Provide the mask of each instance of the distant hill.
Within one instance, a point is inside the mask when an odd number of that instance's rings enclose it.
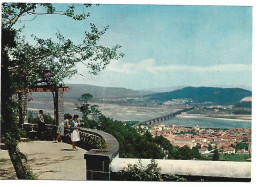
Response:
[[[228,88],[208,87],[186,87],[181,89],[169,92],[151,94],[146,96],[151,100],[162,101],[160,102],[168,101],[174,99],[190,99],[196,102],[212,102],[213,104],[226,105],[231,105],[239,103],[241,99],[252,95],[251,91],[239,88]]]
[[[70,87],[69,91],[64,93],[64,97],[66,101],[76,100],[81,97],[82,94],[89,93],[93,95],[93,99],[110,98],[120,98],[133,97],[137,97],[145,95],[155,93],[151,91],[139,91],[130,89],[114,87],[106,87],[96,86],[84,84],[67,84],[66,86]],[[32,93],[33,98],[35,98],[35,100],[49,100],[52,98],[52,94],[43,92],[44,93]]]
[[[139,90],[142,91],[147,91],[156,93],[167,92],[173,91],[176,90],[183,88],[185,86],[174,86],[170,87],[166,87],[154,88]]]
[[[148,94],[154,93],[155,92],[147,91],[139,91],[130,89],[114,87],[103,87],[90,85],[84,84],[70,84],[66,85],[71,89],[66,93],[65,92],[65,97],[68,98],[74,97],[79,98],[82,94],[87,93],[91,93],[93,96],[93,98],[112,97],[118,98],[121,97],[129,97],[142,96]]]

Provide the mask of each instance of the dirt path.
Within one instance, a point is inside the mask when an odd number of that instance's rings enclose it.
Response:
[[[52,141],[31,141],[27,142],[23,142],[19,143],[19,147],[22,153],[26,154],[28,159],[27,165],[31,168],[33,174],[37,176],[37,179],[44,180],[86,180],[86,163],[84,157],[85,150],[78,148],[78,151],[72,151],[71,145],[64,143],[55,143]],[[0,170],[4,172],[5,175],[0,178],[1,179],[15,179],[13,168],[11,164],[10,159],[8,161],[8,152],[5,150],[0,150]]]

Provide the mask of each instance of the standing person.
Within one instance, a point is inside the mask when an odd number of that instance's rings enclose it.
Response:
[[[64,128],[66,124],[66,128],[67,127],[71,126],[69,125],[72,120],[72,116],[70,114],[65,121],[60,123],[58,126],[57,131],[58,135],[55,142],[57,143],[60,139],[60,142],[62,142],[61,136],[64,136]]]
[[[38,119],[38,138],[42,139],[44,137],[42,135],[45,131],[45,123],[43,114],[43,110],[39,110],[39,113],[37,117]]]
[[[76,147],[76,142],[79,141],[80,141],[79,128],[78,120],[79,116],[78,115],[74,115],[73,119],[70,123],[70,128],[72,132],[71,133],[72,148],[73,150],[77,150]]]

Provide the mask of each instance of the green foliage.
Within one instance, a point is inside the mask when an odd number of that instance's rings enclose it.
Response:
[[[37,124],[37,123],[38,122],[37,115],[32,113],[33,112],[28,112],[27,114],[28,118],[28,122],[30,123]]]
[[[33,173],[31,168],[27,166],[27,170],[26,175],[27,175],[27,179],[32,180],[37,180],[37,176],[34,174]]]
[[[130,181],[160,181],[162,180],[161,175],[161,170],[162,169],[158,168],[158,164],[153,160],[151,160],[151,164],[148,164],[145,168],[142,164],[140,159],[139,162],[139,164],[135,164],[133,165],[129,164],[127,167],[122,170],[118,172],[118,175],[125,180]]]
[[[96,74],[108,65],[112,59],[117,59],[123,56],[122,52],[118,55],[117,50],[122,46],[116,45],[110,48],[102,46],[97,44],[103,34],[104,35],[108,27],[100,30],[92,23],[90,26],[90,32],[85,32],[83,41],[76,45],[69,39],[65,39],[61,33],[56,34],[57,42],[50,39],[42,39],[34,35],[35,45],[29,44],[21,34],[22,28],[13,27],[20,21],[20,18],[26,15],[29,17],[31,15],[34,20],[36,16],[51,14],[70,17],[75,20],[82,20],[87,18],[89,14],[85,9],[91,6],[89,4],[75,5],[70,5],[63,11],[56,11],[55,5],[48,3],[14,3],[8,2],[2,4],[2,34],[1,67],[1,76],[5,78],[0,88],[5,91],[1,93],[1,108],[2,114],[1,118],[2,132],[2,136],[9,148],[9,154],[17,154],[16,148],[17,142],[20,138],[20,134],[17,121],[17,110],[21,104],[15,102],[13,96],[17,90],[26,90],[39,78],[45,78],[50,85],[58,85],[65,78],[69,78],[78,72],[74,68],[76,63],[89,61],[86,67],[91,73]],[[22,167],[21,171],[17,171],[17,176],[27,180],[30,176],[24,175],[26,169]],[[48,114],[45,118],[46,123],[54,123]],[[76,14],[75,7],[79,7],[84,12],[81,14]],[[12,161],[14,165],[22,160],[18,160]],[[46,74],[51,75],[47,77]],[[10,152],[11,149],[15,151]]]
[[[224,161],[246,161],[246,159],[251,158],[250,155],[244,154],[220,154],[219,156],[219,160]]]
[[[77,110],[78,110],[83,114],[82,119],[83,117],[83,122],[88,123],[88,116],[91,114],[94,119],[95,120],[99,119],[98,118],[101,114],[102,113],[98,110],[98,106],[96,105],[92,105],[88,104],[88,101],[93,98],[92,94],[88,93],[82,95],[81,96],[78,100],[80,103],[77,108]]]
[[[64,114],[64,119],[68,119],[69,116],[71,116],[71,114],[67,113]]]
[[[120,180],[131,181],[186,181],[186,179],[182,177],[175,176],[171,174],[169,175],[162,175],[161,173],[161,169],[156,161],[152,159],[150,164],[146,165],[148,166],[143,166],[141,162],[141,160],[139,160],[138,164],[129,164],[129,165],[118,172],[117,175],[118,176]]]
[[[50,114],[43,114],[44,119],[46,124],[54,124],[54,120],[51,116]]]
[[[155,138],[155,142],[159,145],[164,149],[167,150],[171,150],[172,146],[169,140],[168,140],[162,136],[160,135],[161,136],[156,136]]]
[[[183,160],[196,159],[200,159],[202,158],[197,147],[193,147],[191,150],[190,148],[186,146],[182,147],[181,148],[172,146],[169,140],[168,140],[162,136],[158,136],[156,137],[155,138],[155,142],[160,145],[163,149],[167,151],[169,160],[170,159],[179,159]]]
[[[87,93],[88,94],[84,94],[80,96],[82,97],[77,100],[81,102],[79,106],[77,107],[77,111],[78,110],[83,114],[82,119],[83,117],[83,121],[87,121],[88,119],[88,115],[91,113],[90,106],[88,103],[88,100],[93,98],[93,96],[91,94]]]
[[[129,126],[133,126],[138,123],[140,122],[138,121],[126,121],[123,123]]]
[[[252,102],[251,101],[248,101],[244,102],[238,103],[233,106],[236,108],[241,108],[239,107],[243,108],[247,108],[251,109],[252,107]]]
[[[84,93],[86,94],[82,94],[80,98],[77,100],[85,103],[86,103],[91,99],[93,98],[92,94],[88,93]]]
[[[105,142],[105,140],[101,138],[99,138],[96,143],[97,143],[97,147],[102,151],[103,151],[107,148],[109,144]]]
[[[213,149],[211,145],[210,143],[208,146],[208,151],[214,150]]]
[[[251,158],[251,156],[247,154],[219,154],[219,161],[231,161],[246,162],[248,158]],[[203,155],[203,160],[213,160],[213,155],[209,155],[211,154],[207,155]]]
[[[119,45],[109,48],[97,44],[103,34],[104,35],[108,27],[100,30],[92,23],[90,25],[90,32],[82,33],[85,37],[82,42],[76,45],[69,39],[65,39],[61,33],[57,33],[56,35],[58,42],[54,42],[51,38],[43,39],[33,35],[36,45],[30,45],[21,35],[21,29],[14,30],[13,27],[20,19],[24,15],[35,17],[36,16],[43,16],[49,14],[57,14],[57,15],[70,17],[75,20],[83,20],[90,16],[90,15],[87,11],[90,6],[85,4],[69,5],[63,12],[55,10],[55,5],[48,3],[49,4],[33,3],[2,3],[2,26],[6,39],[11,38],[2,46],[9,47],[7,55],[12,56],[11,63],[7,63],[8,67],[16,70],[12,72],[13,85],[20,89],[24,89],[31,85],[36,80],[40,78],[45,78],[51,84],[57,84],[63,81],[64,78],[69,78],[78,72],[74,68],[77,62],[90,61],[86,64],[86,69],[90,69],[90,73],[96,74],[108,65],[112,59],[117,59],[123,56],[123,53],[117,54],[117,50],[121,47]],[[84,12],[81,14],[76,14],[76,8]],[[46,77],[45,73],[51,73],[52,76]]]
[[[165,157],[163,152],[155,142],[150,133],[146,132],[143,136],[138,133],[135,129],[129,126],[124,125],[122,122],[111,119],[101,115],[99,118],[99,122],[96,129],[104,131],[109,133],[115,137],[119,143],[119,151],[120,157],[125,158],[161,158]]]
[[[38,122],[37,114],[35,113],[34,115],[32,112],[28,112],[28,122],[30,123],[37,124]],[[46,124],[54,124],[54,120],[51,116],[50,114],[43,114],[44,119]]]
[[[218,161],[219,159],[219,153],[217,149],[215,149],[213,153],[212,161],[213,160],[214,161]]]
[[[237,144],[235,148],[236,153],[238,150],[242,150],[243,149],[248,150],[248,148],[249,144],[245,143],[241,143],[241,142]]]
[[[185,144],[185,146],[178,148],[179,149],[175,152],[174,157],[176,159],[186,160],[195,159],[200,159],[202,158],[201,155],[198,150],[200,148],[196,147],[192,147],[192,149],[191,149],[187,146]]]
[[[85,120],[81,121],[82,123],[82,127],[87,128],[96,129],[98,125],[98,122],[94,120]]]

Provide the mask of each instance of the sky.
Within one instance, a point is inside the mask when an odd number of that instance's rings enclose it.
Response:
[[[90,8],[91,15],[89,19],[79,22],[60,16],[38,16],[31,21],[21,22],[26,25],[23,31],[27,39],[32,40],[29,35],[33,34],[39,37],[46,38],[53,37],[55,33],[59,32],[77,43],[83,38],[84,31],[89,29],[89,23],[94,23],[97,27],[102,28],[109,25],[109,30],[101,37],[100,44],[111,47],[117,44],[123,46],[119,51],[125,53],[124,57],[119,60],[114,60],[103,70],[97,75],[91,75],[82,63],[76,66],[79,74],[69,79],[63,81],[68,84],[87,84],[110,87],[123,87],[137,90],[142,89],[153,89],[180,86],[209,86],[232,87],[239,87],[251,89],[252,81],[252,7],[248,6],[223,6],[151,5],[102,4]],[[64,4],[58,4],[57,10],[65,6]]]

